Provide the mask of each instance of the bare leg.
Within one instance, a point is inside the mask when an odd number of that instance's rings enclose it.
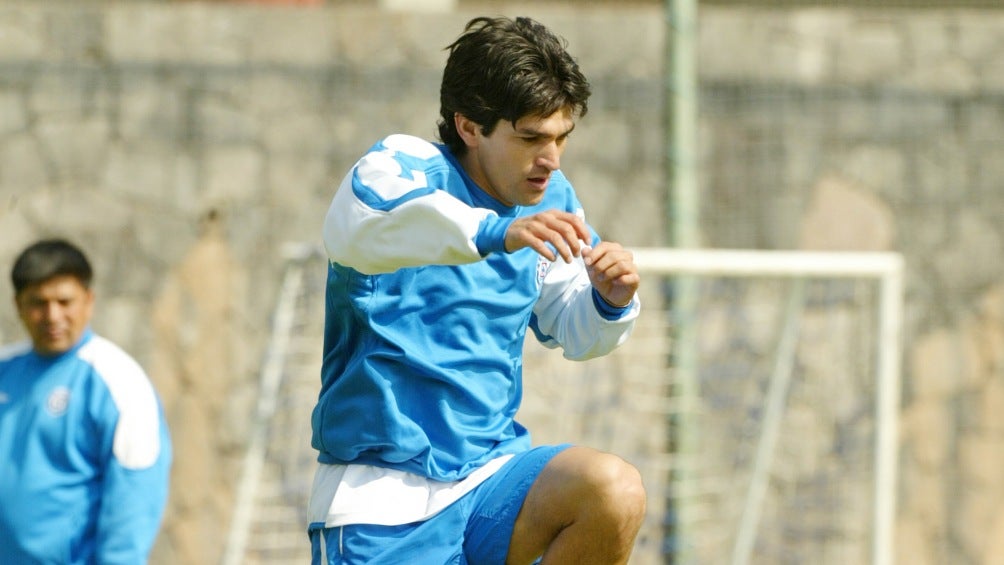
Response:
[[[516,520],[506,565],[527,565],[543,553],[543,564],[612,565],[626,564],[644,516],[646,499],[640,476],[635,468],[617,456],[582,447],[570,447],[556,456],[547,464],[531,487]]]

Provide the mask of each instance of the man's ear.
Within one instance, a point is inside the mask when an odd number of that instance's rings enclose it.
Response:
[[[455,126],[458,134],[464,142],[468,148],[477,147],[481,130],[481,126],[460,113],[454,113]]]

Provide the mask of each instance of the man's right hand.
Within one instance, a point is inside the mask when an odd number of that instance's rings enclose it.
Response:
[[[584,221],[578,216],[572,213],[555,210],[550,210],[529,216],[516,219],[509,227],[505,235],[505,247],[507,252],[513,252],[526,247],[531,247],[539,254],[551,261],[555,261],[557,257],[554,251],[568,264],[581,253],[583,242],[591,241],[591,235]]]

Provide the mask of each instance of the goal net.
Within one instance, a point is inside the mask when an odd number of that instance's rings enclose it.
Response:
[[[635,254],[643,275],[643,311],[631,340],[609,356],[581,363],[565,361],[559,353],[528,342],[524,369],[525,401],[518,418],[533,432],[535,443],[574,442],[617,453],[640,468],[649,494],[647,516],[632,560],[633,564],[813,563],[819,565],[858,563],[889,565],[892,561],[892,525],[895,497],[902,279],[902,261],[897,254],[641,249]]]
[[[648,493],[647,515],[631,564],[811,563],[818,565],[857,563],[892,565],[891,527],[895,500],[897,403],[902,262],[897,254],[877,254],[635,249],[643,275],[642,312],[631,340],[610,355],[578,364],[528,340],[524,368],[525,399],[517,418],[530,429],[537,444],[573,442],[620,454],[641,469]],[[310,560],[304,533],[306,501],[316,455],[309,446],[308,414],[316,398],[323,319],[325,263],[312,246],[291,247],[261,378],[260,401],[241,479],[223,564],[277,564]]]

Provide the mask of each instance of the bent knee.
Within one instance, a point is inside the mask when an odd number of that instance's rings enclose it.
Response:
[[[616,455],[600,452],[593,452],[583,478],[600,501],[611,510],[627,519],[639,518],[644,515],[646,503],[646,494],[640,473],[633,465]]]
[[[608,477],[606,482],[609,494],[624,508],[634,514],[643,514],[645,510],[646,494],[641,475],[637,468],[621,458],[614,455],[607,455],[604,472]]]
[[[606,524],[605,530],[609,536],[609,550],[620,552],[616,555],[627,555],[644,520],[646,509],[646,493],[640,473],[634,466],[619,457],[609,454],[601,454],[592,465],[590,481],[596,494],[592,504],[586,504],[588,514]]]

